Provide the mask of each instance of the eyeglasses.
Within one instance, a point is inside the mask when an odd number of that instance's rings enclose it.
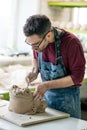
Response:
[[[43,36],[42,40],[39,41],[39,42],[31,44],[27,41],[27,39],[24,41],[29,45],[35,47],[39,47],[42,42],[45,38],[46,36],[50,31],[49,31]]]
[[[36,43],[30,44],[27,40],[27,38],[25,41],[28,45],[36,47],[39,47],[42,42],[44,39],[43,39],[40,41]]]

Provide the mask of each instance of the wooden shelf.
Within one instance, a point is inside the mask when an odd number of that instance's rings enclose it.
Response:
[[[85,30],[78,30],[68,29],[70,30],[66,30],[74,33],[83,34],[87,34],[87,31]]]
[[[48,4],[50,6],[65,7],[67,7],[71,8],[76,7],[81,7],[79,8],[83,7],[87,7],[87,2],[58,2],[54,1],[56,2],[52,1],[49,1]]]

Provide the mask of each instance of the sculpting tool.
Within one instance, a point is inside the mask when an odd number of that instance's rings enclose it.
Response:
[[[32,74],[34,72],[35,68],[34,66],[32,69]],[[27,89],[28,87],[30,84],[31,83],[27,82]]]

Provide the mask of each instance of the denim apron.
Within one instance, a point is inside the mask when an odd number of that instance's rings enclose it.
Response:
[[[45,92],[44,97],[46,101],[48,104],[48,106],[54,109],[62,111],[70,114],[70,116],[78,118],[80,118],[81,114],[80,116],[81,109],[80,111],[80,91],[78,86],[70,86],[66,88],[61,88],[51,89]],[[57,55],[56,59],[56,63],[55,65],[50,62],[44,62],[42,59],[42,54],[44,53],[40,52],[38,55],[38,61],[39,69],[41,76],[43,82],[46,81],[52,80],[59,79],[63,77],[67,76],[67,72],[63,62],[60,50],[60,42],[61,44],[60,38],[64,33],[64,32],[63,30],[60,36],[59,36],[57,31],[56,28],[53,28],[55,38],[55,42],[56,54]]]

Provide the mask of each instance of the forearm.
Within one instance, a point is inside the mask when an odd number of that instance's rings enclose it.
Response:
[[[73,81],[72,80],[71,76],[66,76],[66,77],[54,80],[44,82],[44,85],[48,91],[48,89],[60,88],[64,88],[74,85]]]
[[[39,72],[38,63],[34,58],[32,61],[32,63],[34,68],[35,68],[34,72],[38,75]]]

